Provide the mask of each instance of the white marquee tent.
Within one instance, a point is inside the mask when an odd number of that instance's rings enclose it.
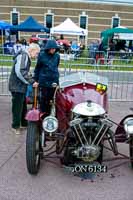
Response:
[[[51,27],[50,33],[53,34],[57,34],[72,35],[79,35],[86,36],[88,33],[89,32],[85,29],[83,29],[79,27],[73,22],[72,21],[70,18],[67,18],[64,22],[59,25],[52,28]]]

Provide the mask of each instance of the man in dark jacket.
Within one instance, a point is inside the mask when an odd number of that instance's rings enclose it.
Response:
[[[25,116],[27,109],[25,98],[27,89],[27,85],[30,83],[33,83],[34,81],[30,74],[29,73],[31,62],[30,58],[36,58],[39,53],[40,49],[40,47],[36,44],[32,44],[34,43],[30,44],[26,51],[21,50],[14,58],[14,62],[10,77],[9,82],[9,91],[11,92],[12,96],[12,129],[16,134],[20,134],[20,126],[25,126],[27,125],[27,121],[25,120]]]
[[[34,75],[35,82],[33,85],[33,87],[38,87],[39,84],[39,86],[41,95],[40,102],[40,109],[42,113],[46,113],[49,114],[50,112],[50,108],[49,103],[50,101],[53,97],[55,89],[52,86],[53,83],[55,83],[59,84],[59,75],[58,68],[60,61],[60,56],[57,52],[57,51],[59,48],[55,40],[48,40],[45,47],[43,52],[41,52],[38,58],[37,64],[35,68]]]

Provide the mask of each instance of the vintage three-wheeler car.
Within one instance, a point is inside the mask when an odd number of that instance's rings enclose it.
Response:
[[[51,111],[48,116],[41,116],[39,109],[35,108],[29,111],[29,115],[27,114],[28,125],[26,143],[26,153],[27,169],[30,174],[38,174],[40,163],[42,158],[45,158],[45,154],[51,151],[51,147],[55,148],[56,155],[60,158],[62,165],[67,166],[71,166],[81,162],[87,164],[95,162],[102,163],[103,159],[103,151],[105,140],[107,141],[114,155],[118,155],[117,142],[125,142],[129,147],[129,161],[133,169],[133,115],[127,116],[118,124],[109,119],[108,114],[108,81],[106,77],[103,77],[93,73],[85,72],[75,72],[60,78],[60,83],[58,86],[53,83],[53,87],[55,87],[55,93],[53,98],[50,103]],[[115,131],[111,128],[114,124],[118,126]],[[52,146],[48,149],[51,140]]]

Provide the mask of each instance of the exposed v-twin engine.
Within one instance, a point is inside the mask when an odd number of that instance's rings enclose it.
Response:
[[[97,117],[81,117],[81,116],[72,120],[70,123],[71,128],[72,128],[76,144],[76,145],[71,152],[76,157],[86,162],[91,162],[95,160],[99,157],[101,150],[101,143],[104,136],[105,136],[109,129],[112,125],[104,118],[99,116]]]
[[[74,155],[78,158],[86,162],[90,162],[96,160],[100,153],[100,148],[98,146],[94,145],[85,145],[80,147],[79,147],[73,151],[73,155]]]

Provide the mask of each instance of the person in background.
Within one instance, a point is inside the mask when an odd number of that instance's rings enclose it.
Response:
[[[61,41],[62,40],[64,40],[64,35],[62,33],[60,36]]]
[[[20,42],[22,46],[22,50],[26,51],[25,50],[29,47],[28,46],[26,39],[23,38],[23,40],[22,38]]]
[[[13,46],[13,54],[15,55],[22,49],[22,45],[20,41],[18,39],[15,44]]]
[[[50,114],[50,101],[53,97],[55,89],[55,88],[52,87],[52,84],[55,83],[59,84],[59,75],[58,68],[60,61],[60,56],[57,52],[57,51],[59,48],[55,40],[48,40],[45,46],[44,51],[41,52],[38,58],[37,64],[35,68],[34,75],[35,82],[33,85],[33,87],[38,87],[39,85],[41,95],[40,100],[40,107],[41,115],[46,114],[46,115]]]
[[[108,51],[108,56],[107,63],[111,65],[113,65],[113,62],[115,54],[115,44],[113,40],[113,39],[112,37],[109,41],[109,48],[107,49]]]
[[[12,69],[9,80],[9,91],[11,92],[12,96],[12,131],[16,133],[17,134],[21,134],[20,129],[21,125],[23,127],[27,126],[27,122],[25,119],[25,115],[27,111],[26,101],[26,97],[25,99],[28,84],[35,82],[29,73],[29,72],[31,64],[31,58],[37,58],[38,55],[40,51],[40,47],[36,44],[32,44],[32,42],[27,49],[26,51],[22,51],[24,50],[19,51],[17,55],[15,55],[14,59],[14,63]]]
[[[75,39],[73,42],[72,40],[71,47],[71,52],[73,55],[74,60],[75,59],[80,56],[80,44],[78,44],[78,43]]]
[[[94,64],[97,58],[98,57],[96,57],[98,53],[99,42],[97,39],[96,41],[92,41],[89,45],[88,47],[89,53],[89,58],[91,58],[91,60],[89,62],[92,64]]]

